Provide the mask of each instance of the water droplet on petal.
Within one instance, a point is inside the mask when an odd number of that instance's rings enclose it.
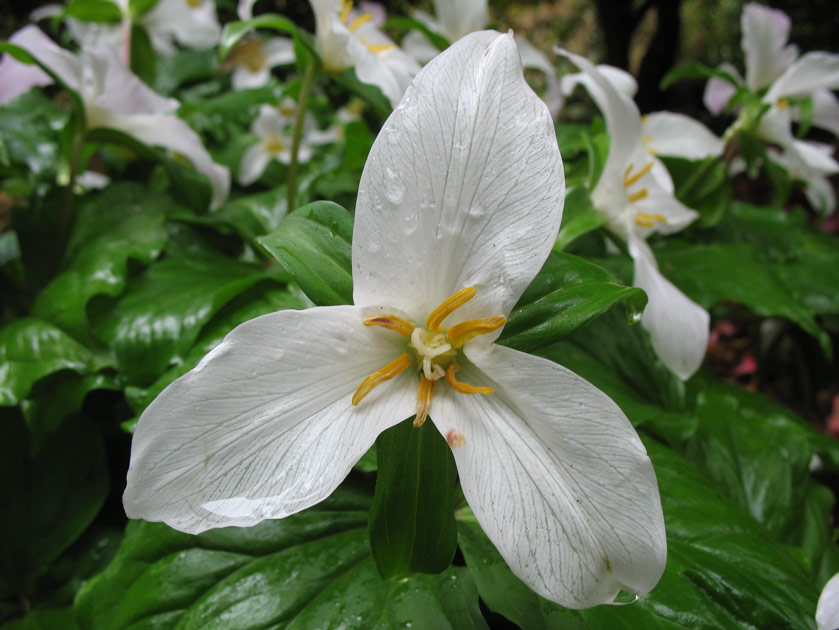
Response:
[[[402,228],[402,232],[407,236],[413,234],[416,230],[418,226],[418,218],[416,213],[410,212],[403,217]]]

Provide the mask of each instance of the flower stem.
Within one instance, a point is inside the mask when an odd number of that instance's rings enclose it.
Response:
[[[308,102],[317,68],[317,61],[310,56],[302,81],[299,94],[292,145],[291,158],[287,173],[287,212],[294,211],[296,198],[296,182],[298,166],[298,154],[302,138]]]
[[[69,226],[74,195],[74,188],[83,142],[82,132],[77,131],[74,137],[71,152],[69,171],[61,205],[55,235],[55,240],[51,265],[53,272],[57,273],[62,256]]]

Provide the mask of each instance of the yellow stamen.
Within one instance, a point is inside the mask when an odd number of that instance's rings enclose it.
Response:
[[[492,317],[470,320],[457,324],[448,329],[447,334],[450,342],[453,348],[460,348],[468,341],[476,336],[489,333],[501,327],[507,322],[507,318],[503,316],[496,316]]]
[[[395,48],[395,45],[391,44],[369,44],[365,42],[366,47],[372,52],[377,54],[391,49]]]
[[[777,105],[778,109],[783,110],[789,107],[790,104],[788,99],[784,98],[783,98],[778,101]]]
[[[352,404],[356,405],[378,385],[397,376],[410,366],[411,362],[408,354],[404,353],[393,361],[364,379],[352,398]],[[422,386],[420,391],[422,392]]]
[[[455,310],[473,298],[477,290],[473,287],[468,287],[459,291],[447,299],[428,316],[426,323],[429,330],[433,332],[441,332],[443,328],[442,324],[445,319],[449,315]]]
[[[371,315],[363,318],[363,324],[366,326],[380,326],[397,332],[406,338],[410,338],[415,327],[409,322],[393,314],[383,314],[379,315]]]
[[[353,6],[352,0],[341,0],[340,19],[342,23],[346,24],[349,19]]]
[[[417,408],[416,417],[413,423],[413,427],[419,427],[423,425],[427,418],[430,410],[433,388],[435,381],[427,379],[423,373],[421,379],[417,402]]]
[[[197,8],[201,5],[203,0],[187,0],[187,4],[191,7],[193,8]]]
[[[638,226],[649,228],[653,228],[656,222],[665,223],[667,221],[666,217],[660,214],[640,213],[636,213],[635,222]]]
[[[630,203],[634,203],[643,199],[648,196],[648,192],[646,188],[644,188],[630,195],[629,198]]]
[[[264,147],[267,152],[272,155],[278,155],[284,151],[287,147],[285,139],[277,135],[270,135],[263,142]]]
[[[364,13],[355,18],[352,22],[347,25],[348,29],[352,32],[354,32],[364,24],[372,19],[373,17],[371,13]]]
[[[626,170],[624,176],[624,186],[628,187],[635,183],[642,177],[650,171],[654,164],[651,160],[647,165],[634,175],[633,174],[630,178],[630,174],[635,166],[631,163]]]
[[[448,383],[456,392],[464,394],[474,394],[478,393],[485,394],[490,394],[494,393],[494,389],[490,387],[472,386],[456,380],[455,375],[456,372],[460,371],[461,367],[456,364],[451,364],[447,370],[445,376]]]

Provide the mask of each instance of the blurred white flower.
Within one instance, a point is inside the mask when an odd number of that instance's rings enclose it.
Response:
[[[276,66],[294,63],[295,57],[293,39],[277,37],[264,40],[257,37],[246,37],[239,42],[231,53],[228,62],[232,64],[233,70],[231,79],[233,88],[239,90],[264,86],[268,83],[271,75],[271,69]]]
[[[649,333],[654,350],[668,368],[685,380],[699,368],[705,353],[709,336],[709,314],[691,300],[660,273],[653,253],[645,239],[655,232],[669,234],[683,229],[699,216],[675,198],[672,179],[663,164],[655,157],[657,153],[680,155],[694,159],[722,152],[722,143],[700,124],[684,116],[663,112],[642,119],[634,102],[617,88],[592,64],[584,58],[560,49],[559,51],[582,70],[585,76],[573,79],[585,85],[602,112],[611,138],[608,156],[601,175],[592,193],[592,203],[608,220],[608,227],[627,243],[629,252],[635,263],[634,284],[646,291],[649,301],[640,321]]]
[[[373,12],[357,12],[349,0],[310,0],[316,19],[316,48],[327,72],[339,72],[352,67],[360,81],[379,87],[395,108],[419,68],[417,62],[408,55],[376,27]]]
[[[197,170],[207,176],[212,186],[212,207],[221,204],[227,196],[229,187],[229,172],[227,168],[214,163],[197,133],[175,114],[179,106],[178,100],[163,97],[152,90],[118,61],[110,47],[83,48],[81,54],[74,54],[58,46],[35,26],[27,26],[14,34],[8,41],[24,49],[58,76],[64,85],[78,94],[84,106],[87,129],[102,127],[118,130],[150,146],[164,147],[188,159]],[[5,80],[0,75],[0,85]]]

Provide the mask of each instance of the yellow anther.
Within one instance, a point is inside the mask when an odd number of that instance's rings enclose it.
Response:
[[[660,214],[639,213],[641,212],[637,213],[636,212],[635,223],[642,227],[651,228],[655,227],[655,222],[666,223],[666,217]]]
[[[415,328],[411,323],[393,314],[368,315],[362,319],[365,326],[380,326],[397,332],[406,338],[410,338],[412,333]]]
[[[629,198],[630,203],[634,203],[643,199],[648,196],[648,192],[646,188],[644,188],[630,195]]]
[[[270,135],[263,141],[263,145],[267,153],[273,155],[278,155],[288,148],[286,141],[282,136],[276,135]]]
[[[187,0],[187,4],[192,8],[196,8],[200,7],[203,1],[204,0]]]
[[[413,423],[413,427],[419,427],[423,425],[427,418],[430,410],[431,404],[433,387],[436,381],[427,379],[422,373],[418,396],[416,417]]]
[[[371,13],[363,13],[357,17],[350,23],[347,26],[350,31],[354,32],[364,24],[372,19],[373,17]]]
[[[350,17],[353,6],[352,0],[341,0],[340,19],[342,23],[346,24]]]
[[[404,353],[389,363],[363,380],[361,384],[356,391],[352,398],[352,404],[356,405],[378,385],[397,376],[410,366],[411,362],[408,353]]]
[[[456,380],[455,375],[456,372],[460,371],[461,367],[455,363],[449,366],[446,372],[445,378],[448,383],[456,392],[464,394],[474,394],[478,393],[483,394],[490,394],[494,393],[494,389],[490,387],[472,386]]]
[[[395,45],[391,44],[370,44],[365,42],[365,46],[372,52],[377,54],[391,49],[395,48]]]
[[[650,161],[647,165],[634,175],[630,176],[631,173],[635,165],[631,164],[627,167],[624,176],[624,180],[623,182],[625,187],[628,187],[635,183],[652,169],[654,162]]]
[[[460,348],[468,341],[476,336],[489,333],[501,327],[507,322],[507,318],[503,316],[496,316],[492,317],[470,320],[457,324],[448,329],[447,334],[450,342],[453,348]]]
[[[788,99],[784,98],[783,98],[778,101],[777,105],[778,109],[783,110],[789,107],[790,104]]]
[[[443,329],[442,323],[451,313],[474,297],[477,291],[474,287],[468,287],[459,291],[447,299],[428,316],[426,323],[429,330],[433,332],[441,332]]]

